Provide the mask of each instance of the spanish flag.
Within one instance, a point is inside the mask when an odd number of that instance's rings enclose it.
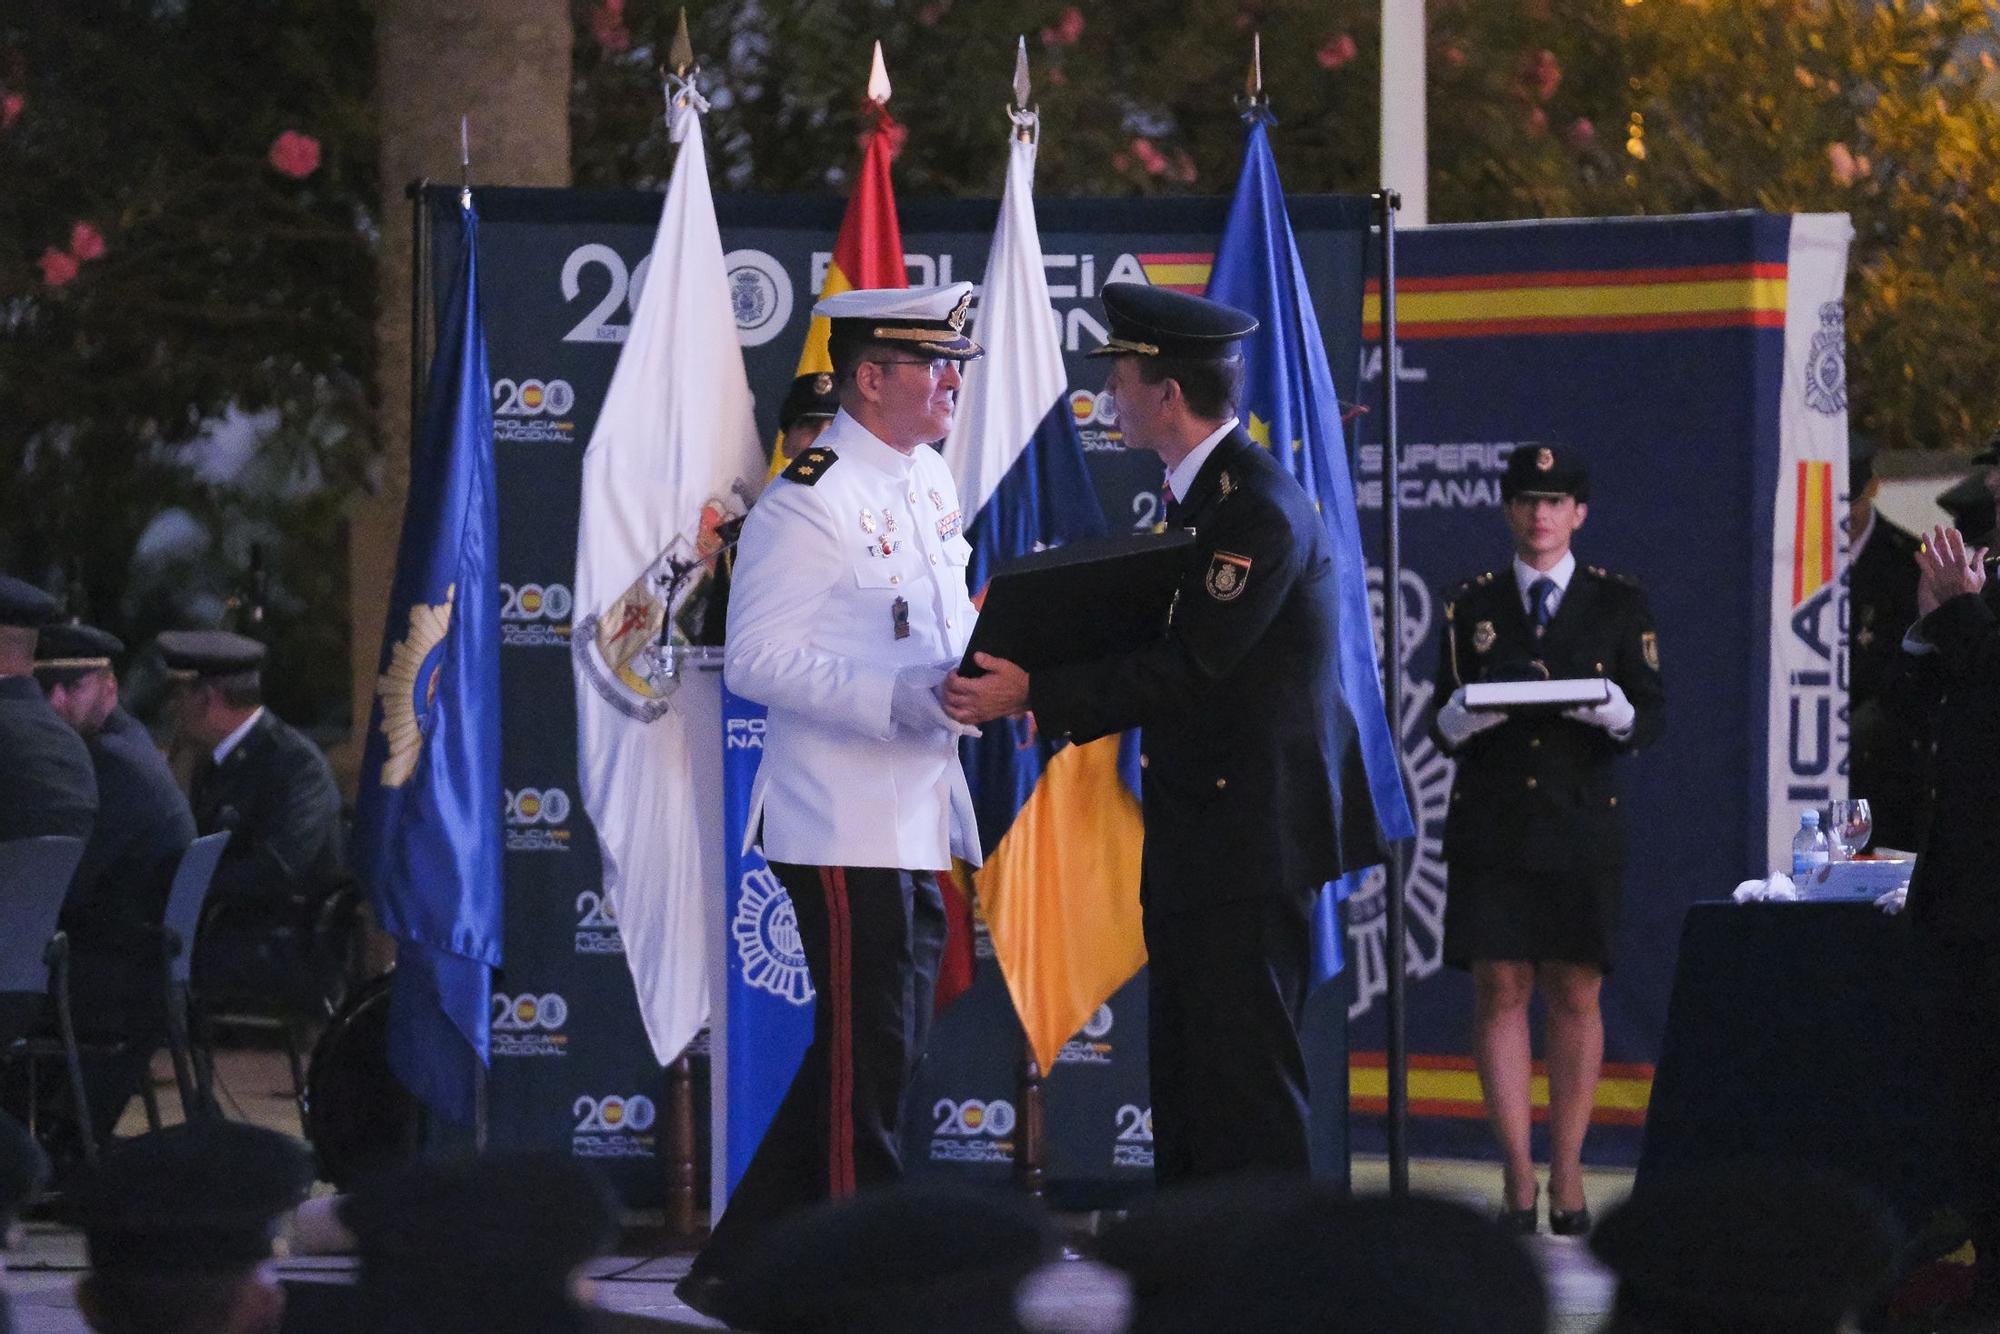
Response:
[[[891,177],[891,163],[903,132],[885,108],[891,91],[879,41],[875,45],[867,98],[862,111],[865,124],[863,159],[818,299],[855,289],[904,288],[908,283]],[[812,317],[795,376],[831,371],[828,350],[830,323],[824,316]],[[786,464],[782,433],[773,447],[769,475],[775,476]]]

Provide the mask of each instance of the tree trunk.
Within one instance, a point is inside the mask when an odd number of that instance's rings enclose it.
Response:
[[[418,178],[455,183],[460,179],[459,132],[461,114],[469,118],[473,182],[477,184],[564,186],[570,182],[569,100],[572,77],[572,26],[567,0],[377,0],[377,77],[381,175],[378,340],[378,491],[354,504],[349,537],[354,727],[349,740],[331,755],[347,791],[353,792],[373,701],[379,654],[407,490],[410,458],[411,212],[405,187]]]

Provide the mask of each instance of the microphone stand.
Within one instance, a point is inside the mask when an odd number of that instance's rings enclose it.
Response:
[[[655,582],[664,589],[662,623],[655,651],[661,677],[671,680],[678,675],[678,656],[672,639],[674,603],[689,580],[702,566],[711,564],[735,549],[741,540],[742,517],[718,526],[717,533],[732,533],[726,541],[714,551],[689,561],[667,556],[666,570],[655,577]]]

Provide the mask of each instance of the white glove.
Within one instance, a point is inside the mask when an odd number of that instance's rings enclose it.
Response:
[[[1887,914],[1892,915],[1902,912],[1906,904],[1908,887],[1906,883],[1886,892],[1874,900],[1874,905]]]
[[[1567,710],[1563,716],[1585,724],[1600,727],[1618,738],[1630,733],[1637,712],[1618,683],[1607,679],[1608,698],[1604,703]]]
[[[1507,715],[1501,711],[1486,710],[1472,711],[1465,707],[1465,687],[1460,686],[1452,694],[1445,705],[1440,708],[1436,720],[1439,731],[1443,734],[1452,749],[1456,749],[1472,736],[1496,726],[1505,721]]]
[[[979,737],[979,728],[957,722],[944,711],[939,690],[956,663],[912,665],[900,670],[893,685],[891,704],[891,720],[905,730],[922,733],[943,731],[959,737]]]

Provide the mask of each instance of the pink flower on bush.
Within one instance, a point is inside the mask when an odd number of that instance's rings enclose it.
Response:
[[[1080,9],[1073,5],[1064,10],[1055,25],[1042,28],[1040,36],[1045,46],[1064,46],[1073,45],[1079,41],[1085,27],[1085,19]]]
[[[1168,164],[1166,159],[1150,140],[1144,137],[1135,137],[1130,146],[1132,155],[1149,174],[1157,176],[1165,172]]]
[[[288,129],[273,141],[268,154],[269,163],[279,172],[294,179],[303,179],[317,170],[321,159],[321,147],[318,139]]]
[[[45,283],[51,287],[60,287],[75,279],[80,269],[80,261],[70,254],[54,247],[48,247],[37,262]]]
[[[1132,157],[1127,153],[1122,151],[1113,154],[1111,161],[1115,171],[1122,173],[1129,171],[1132,165]]]
[[[1526,63],[1524,80],[1540,101],[1547,102],[1555,93],[1561,82],[1562,74],[1559,63],[1553,53],[1547,50],[1542,50],[1535,53]]]
[[[1548,122],[1545,111],[1538,106],[1530,109],[1525,119],[1526,126],[1531,136],[1539,137],[1547,132]]]
[[[1463,48],[1455,44],[1448,44],[1441,49],[1440,58],[1443,64],[1452,69],[1463,69],[1468,62],[1469,57]]]
[[[101,257],[105,251],[105,242],[101,233],[91,223],[80,221],[73,224],[69,245],[69,253],[80,261],[90,261]]]
[[[1590,146],[1595,141],[1595,131],[1593,123],[1587,118],[1579,117],[1571,123],[1565,133],[1566,139],[1573,148],[1581,150]]]
[[[632,38],[623,18],[624,0],[602,0],[591,12],[590,21],[593,37],[603,51],[615,54],[627,51]]]
[[[1321,67],[1330,71],[1339,69],[1352,61],[1358,53],[1357,43],[1350,34],[1344,32],[1327,40],[1316,53],[1316,59]]]
[[[0,95],[0,130],[10,129],[22,114],[26,102],[25,95],[17,92],[7,92]]]
[[[1192,184],[1196,179],[1198,174],[1197,169],[1190,156],[1186,151],[1182,150],[1176,153],[1171,169],[1171,173],[1174,179],[1184,184]]]
[[[1872,164],[1867,156],[1854,154],[1845,144],[1836,142],[1828,145],[1826,150],[1831,174],[1835,182],[1843,186],[1849,186],[1872,173]]]

